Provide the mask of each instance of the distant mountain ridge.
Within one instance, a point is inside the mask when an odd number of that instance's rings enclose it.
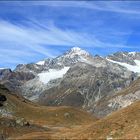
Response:
[[[4,84],[8,89],[14,91],[21,92],[23,96],[29,99],[40,103],[44,105],[52,105],[56,106],[65,105],[76,106],[81,107],[87,110],[87,111],[94,112],[94,109],[97,102],[104,98],[107,98],[116,94],[116,93],[124,88],[129,86],[134,80],[138,78],[140,71],[140,52],[118,52],[113,54],[106,57],[102,57],[97,55],[93,56],[84,50],[83,50],[78,47],[74,47],[65,53],[55,58],[50,58],[42,60],[36,63],[26,64],[20,64],[16,67],[14,71],[12,71],[9,69],[0,69],[0,83]],[[97,116],[99,111],[97,108],[96,112]]]

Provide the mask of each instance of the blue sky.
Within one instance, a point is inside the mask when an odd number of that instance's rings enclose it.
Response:
[[[26,63],[36,62],[45,58],[50,57],[54,57],[63,53],[67,50],[74,46],[78,46],[88,51],[93,55],[97,54],[105,56],[106,55],[118,51],[140,51],[140,1],[73,1],[17,1],[4,1],[0,1],[0,63],[0,67],[7,67],[14,68],[17,64]]]

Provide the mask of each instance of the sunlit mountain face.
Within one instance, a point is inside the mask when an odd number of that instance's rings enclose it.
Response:
[[[140,1],[0,1],[0,93],[0,140],[15,139],[53,139],[76,139],[80,140],[87,139],[140,139],[140,76],[140,35],[139,31],[140,27]]]

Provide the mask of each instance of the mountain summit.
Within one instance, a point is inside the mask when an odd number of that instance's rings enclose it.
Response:
[[[71,50],[66,53],[66,54],[71,56],[72,57],[76,55],[83,56],[89,56],[90,54],[84,50],[80,49],[82,48],[76,47],[74,47],[70,49]]]
[[[63,65],[61,64],[65,65],[66,63],[66,66],[68,62],[69,63],[68,65],[71,65],[73,63],[75,63],[83,60],[89,58],[87,57],[92,57],[88,52],[78,47],[74,47],[72,48],[63,54],[53,59],[47,59],[37,62],[36,64],[40,65],[44,65],[50,63],[57,63]],[[70,63],[69,62],[70,60],[72,62]]]
[[[45,61],[45,65],[50,68],[56,69],[57,68],[62,68],[66,66],[71,66],[78,62],[86,62],[90,60],[88,59],[92,59],[92,57],[89,53],[84,50],[80,49],[82,48],[76,47],[71,48],[70,50],[63,54],[55,58],[50,60],[51,59],[48,59]]]

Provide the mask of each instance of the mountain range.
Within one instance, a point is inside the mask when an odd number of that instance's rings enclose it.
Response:
[[[0,139],[5,139],[9,138],[14,139],[77,139],[93,139],[97,138],[104,139],[109,139],[118,138],[123,139],[134,138],[139,139],[140,122],[139,119],[140,115],[139,111],[140,89],[140,52],[118,52],[104,57],[97,55],[94,56],[78,47],[74,47],[65,53],[55,58],[47,58],[36,63],[24,64],[19,64],[14,70],[1,68],[0,71]]]
[[[74,47],[65,53],[55,58],[51,58],[45,59],[36,63],[26,64],[19,64],[13,71],[10,69],[0,69],[0,83],[5,85],[10,91],[14,91],[15,93],[23,95],[25,98],[38,103],[42,105],[53,106],[61,106],[65,105],[70,106],[80,107],[91,113],[95,114],[99,117],[103,117],[110,113],[117,108],[113,103],[111,104],[109,98],[114,98],[117,94],[120,91],[124,88],[129,86],[133,81],[137,79],[140,73],[140,52],[118,52],[104,57],[97,55],[94,56],[78,47]],[[102,108],[98,105],[104,99],[105,104],[109,104],[106,109]],[[124,99],[121,107],[127,106],[126,100]]]

